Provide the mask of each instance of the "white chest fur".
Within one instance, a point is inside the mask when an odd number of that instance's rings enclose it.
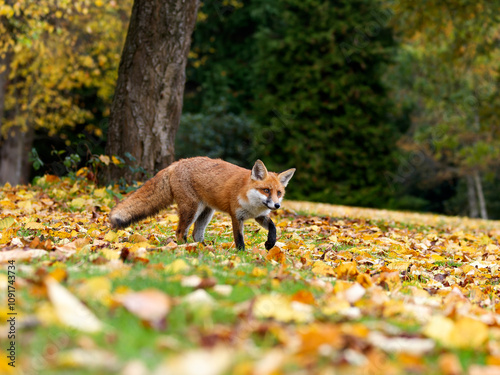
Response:
[[[238,200],[240,207],[237,211],[237,215],[240,220],[246,220],[251,218],[255,218],[260,216],[264,216],[268,215],[271,211],[266,204],[267,197],[259,192],[255,189],[250,189],[246,195],[246,199],[240,196]]]

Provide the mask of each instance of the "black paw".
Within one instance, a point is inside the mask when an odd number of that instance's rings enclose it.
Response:
[[[264,245],[265,245],[266,250],[268,250],[272,249],[275,245],[275,241],[266,241]]]

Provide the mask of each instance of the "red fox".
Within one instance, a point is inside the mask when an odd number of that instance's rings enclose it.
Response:
[[[207,157],[195,157],[180,160],[160,171],[156,175],[114,208],[109,216],[113,228],[122,228],[147,217],[155,215],[161,210],[166,208],[175,201],[178,206],[179,221],[176,235],[178,243],[186,242],[189,229],[194,222],[193,238],[197,242],[203,242],[205,230],[212,217],[215,210],[225,212],[231,215],[234,239],[237,249],[244,250],[243,224],[245,220],[253,218],[264,228],[268,230],[268,237],[264,247],[268,250],[276,244],[276,228],[269,215],[270,211],[280,208],[285,192],[285,188],[295,172],[295,168],[289,169],[279,174],[268,172],[263,162],[257,159],[251,171],[219,159],[211,159]]]

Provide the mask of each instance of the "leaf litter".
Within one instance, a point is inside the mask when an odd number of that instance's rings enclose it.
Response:
[[[76,369],[82,373],[205,374],[373,374],[481,374],[500,373],[500,222],[289,201],[273,218],[277,225],[279,242],[268,253],[263,247],[267,233],[251,222],[247,228],[247,253],[236,252],[227,215],[217,214],[208,228],[206,243],[177,244],[173,239],[177,220],[174,208],[125,230],[111,231],[106,218],[118,192],[117,187],[98,189],[88,181],[45,176],[31,186],[4,186],[0,191],[0,293],[7,299],[7,261],[16,260],[16,304],[19,353],[19,369],[54,374]],[[6,373],[15,373],[2,356],[0,370]],[[0,313],[5,319],[9,310],[2,306]],[[6,333],[0,339],[6,345]]]

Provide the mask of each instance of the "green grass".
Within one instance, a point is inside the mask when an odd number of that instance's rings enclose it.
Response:
[[[318,295],[322,292],[311,287],[303,280],[313,277],[310,270],[298,272],[300,278],[286,278],[275,284],[269,275],[280,267],[266,261],[256,262],[255,256],[246,252],[237,252],[233,249],[220,249],[210,253],[200,252],[188,253],[184,251],[150,251],[148,264],[136,263],[130,264],[130,270],[120,277],[112,278],[112,292],[122,286],[138,291],[151,288],[159,289],[175,299],[179,299],[192,292],[194,288],[182,286],[179,277],[183,275],[195,275],[215,278],[217,284],[228,284],[233,286],[232,292],[227,296],[222,296],[208,289],[208,293],[219,302],[213,309],[194,309],[182,302],[176,302],[168,316],[168,327],[166,332],[160,332],[144,326],[138,318],[122,307],[111,309],[96,301],[88,300],[87,305],[107,327],[105,332],[92,336],[98,348],[107,348],[112,341],[112,350],[122,362],[139,357],[150,368],[156,367],[165,356],[165,350],[159,346],[158,340],[165,335],[175,337],[179,344],[179,349],[193,348],[199,345],[199,337],[190,336],[190,332],[197,331],[202,332],[216,325],[234,325],[238,320],[237,314],[232,307],[235,303],[245,302],[259,294],[274,293],[292,295],[301,290],[310,290]],[[23,350],[31,356],[39,356],[53,346],[57,347],[57,352],[71,349],[78,346],[78,340],[87,335],[59,326],[39,326],[34,330],[21,331],[20,335],[32,338]],[[69,278],[62,284],[77,295],[78,286],[86,282],[90,278],[109,274],[109,270],[103,267],[98,267],[91,262],[103,254],[97,252],[70,258],[64,263]],[[177,259],[182,259],[189,265],[196,264],[186,271],[175,275],[162,269],[152,270],[155,265],[168,265]],[[276,345],[276,337],[270,333],[252,336],[259,347],[270,348]],[[25,306],[36,306],[43,298],[32,297],[26,289],[20,289],[18,296]],[[49,274],[62,266],[50,256],[46,255],[38,260],[38,264],[45,264],[44,270]],[[66,374],[67,370],[47,364],[48,370],[40,370],[40,374]],[[247,236],[247,244],[257,243],[265,240],[265,233],[261,232]],[[230,239],[225,236],[217,237],[208,236],[207,241],[212,241],[217,246]],[[29,272],[24,272],[20,266],[23,262],[18,262],[18,277],[29,279],[33,279]],[[72,369],[70,373],[83,374],[95,373],[91,371],[77,371]],[[258,266],[263,274],[253,275],[253,270]],[[220,261],[227,258],[233,265]]]
[[[435,317],[452,310],[444,290],[439,290],[434,281],[447,271],[467,265],[454,259],[455,245],[479,249],[472,260],[483,260],[484,234],[472,231],[458,243],[449,240],[450,229],[377,220],[301,216],[285,211],[272,218],[278,225],[278,241],[286,245],[275,259],[262,249],[268,233],[250,220],[245,225],[246,252],[234,249],[232,232],[228,215],[217,214],[206,232],[205,245],[176,246],[175,241],[175,223],[158,224],[172,220],[173,210],[144,221],[124,231],[113,231],[109,228],[104,210],[96,217],[88,215],[93,206],[70,215],[67,209],[56,210],[52,205],[43,212],[26,213],[20,209],[13,215],[16,236],[25,242],[50,239],[58,246],[85,237],[92,243],[78,248],[76,253],[68,257],[60,250],[52,251],[40,258],[16,262],[17,272],[16,296],[19,310],[25,320],[40,324],[18,325],[18,360],[27,362],[35,374],[109,374],[110,370],[62,366],[56,362],[63,352],[80,348],[92,348],[112,352],[121,366],[136,358],[153,371],[163,361],[191,349],[204,349],[219,342],[236,348],[233,367],[252,363],[251,367],[273,351],[287,356],[286,363],[278,370],[284,373],[306,373],[310,370],[339,369],[346,363],[345,354],[353,351],[368,356],[374,352],[385,363],[400,367],[393,373],[412,373],[398,353],[386,353],[369,342],[369,336],[356,336],[356,325],[364,327],[368,333],[377,332],[392,338],[432,338],[437,345],[431,352],[422,356],[416,373],[440,374],[439,362],[444,354],[456,355],[465,371],[473,364],[485,364],[492,354],[487,342],[478,344],[475,350],[456,350],[453,344],[424,333],[426,317],[414,316],[412,306],[423,305]],[[106,327],[102,332],[94,334],[78,332],[53,322],[46,323],[52,303],[43,291],[43,279],[48,273],[58,276],[61,284],[87,306]],[[140,291],[156,288],[166,294],[172,303],[164,331],[151,328],[117,301],[118,291]],[[490,313],[499,299],[492,286],[498,285],[499,277],[476,273],[473,280],[460,287],[465,299],[475,294],[478,285],[494,304],[486,305],[471,298],[472,311]],[[337,329],[344,345],[325,356],[320,332],[311,335],[313,350],[302,359],[297,340],[303,329]],[[218,286],[226,285],[232,288],[229,294],[219,294],[212,286],[204,289],[215,302],[212,306],[193,306],[183,299],[196,289],[182,285],[183,278],[195,275]],[[278,314],[267,316],[253,306],[260,301],[269,303],[276,294],[287,312],[293,311],[291,299],[307,302],[300,307],[310,312],[308,323],[287,320]],[[81,292],[99,275],[109,279],[111,300],[98,299]],[[143,235],[149,244],[148,249],[132,253],[126,261],[116,260],[124,243],[131,249],[138,237],[131,234]],[[427,237],[436,235],[445,246],[440,249],[441,261],[434,261],[426,246],[412,246]],[[45,223],[46,228],[39,230],[25,229],[19,223],[34,220]],[[346,296],[351,287],[360,288],[361,283],[364,295],[352,303]],[[187,268],[179,271],[169,271],[167,266],[181,259]],[[17,238],[1,251],[23,251]],[[410,270],[397,267],[395,274],[389,264],[410,261]],[[397,251],[407,246],[412,249],[415,259]],[[10,241],[8,228],[2,232],[3,241]],[[333,243],[328,237],[338,233],[339,243]],[[379,235],[388,239],[387,243],[397,243],[394,247],[379,240]],[[345,230],[336,225],[339,219],[345,221]],[[374,226],[380,229],[376,236],[370,236]],[[71,238],[66,239],[66,229],[71,228]],[[103,202],[101,196],[93,198],[93,202]],[[494,326],[488,341],[494,340]],[[237,348],[232,336],[241,341]],[[59,189],[69,189],[73,184],[67,184]],[[5,346],[4,338],[0,338],[0,345]],[[334,310],[338,306],[349,311]],[[348,369],[355,371],[357,364]]]

